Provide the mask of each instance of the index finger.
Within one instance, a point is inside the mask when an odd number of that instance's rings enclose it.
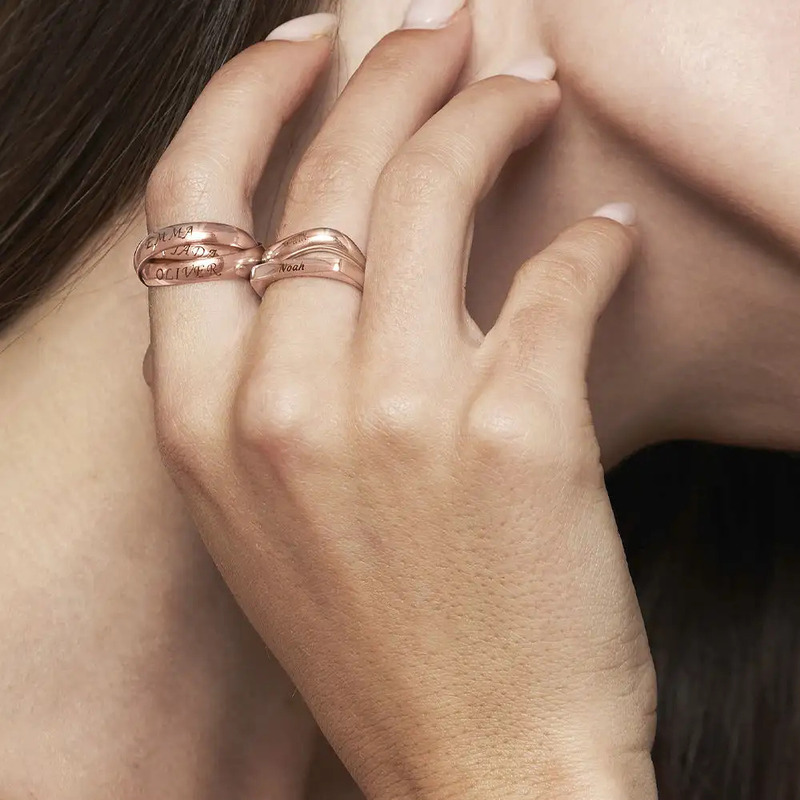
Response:
[[[225,223],[253,233],[252,199],[281,128],[309,94],[327,61],[337,22],[332,14],[315,14],[292,21],[274,31],[265,42],[251,46],[223,66],[204,89],[148,181],[146,207],[149,230],[191,221]],[[225,392],[231,391],[246,333],[258,307],[258,299],[246,279],[158,287],[150,290],[153,389],[156,396],[157,415],[174,423],[177,416],[185,417],[188,404],[197,409],[217,408]]]

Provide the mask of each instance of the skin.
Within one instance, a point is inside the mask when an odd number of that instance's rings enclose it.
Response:
[[[0,650],[3,682],[0,735],[3,796],[107,797],[139,797],[159,791],[181,798],[224,789],[231,796],[249,797],[267,781],[276,796],[297,796],[314,741],[313,726],[274,664],[259,656],[259,643],[230,602],[160,465],[140,361],[148,340],[145,294],[132,277],[128,256],[145,228],[142,216],[68,295],[43,303],[4,337],[0,366],[0,433],[7,456],[0,465],[3,509],[2,626],[11,645]],[[743,2],[656,5],[596,2],[594,15],[572,3],[506,4],[500,18],[486,0],[476,4],[476,45],[468,72],[497,70],[515,57],[542,50],[557,58],[564,97],[556,124],[538,147],[516,157],[514,168],[490,196],[478,221],[468,293],[470,312],[484,331],[492,325],[517,267],[561,230],[608,199],[627,198],[639,208],[644,250],[599,326],[591,370],[592,406],[606,466],[650,441],[681,435],[758,445],[798,446],[798,260],[800,232],[798,164],[792,152],[800,108],[789,77],[797,72],[797,21],[790,4],[774,3],[765,10]],[[345,75],[377,38],[403,16],[394,3],[374,3],[369,17],[345,7]]]
[[[388,36],[370,53],[301,160],[286,197],[279,238],[319,223],[347,231],[370,256],[364,294],[331,280],[282,281],[259,300],[246,282],[209,283],[151,291],[152,380],[159,444],[214,559],[255,628],[287,669],[326,735],[369,798],[514,796],[532,791],[556,797],[656,797],[651,759],[657,686],[644,627],[613,518],[586,396],[585,374],[596,321],[630,261],[637,240],[633,230],[603,217],[577,224],[520,269],[499,318],[486,338],[467,317],[463,305],[465,246],[474,208],[512,152],[536,139],[561,103],[559,87],[529,66],[470,84],[437,113],[462,69],[470,41],[471,19],[464,10],[440,30],[403,29]],[[171,219],[225,219],[250,228],[252,175],[260,175],[279,126],[320,68],[327,41],[258,44],[230,63],[209,85],[149,180],[146,200],[149,228],[159,230]],[[497,654],[514,654],[503,668]]]

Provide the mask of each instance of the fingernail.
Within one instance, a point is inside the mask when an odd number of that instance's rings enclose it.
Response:
[[[335,15],[327,13],[317,13],[293,19],[281,25],[275,29],[266,37],[266,41],[293,41],[297,42],[308,41],[324,37],[332,37],[338,28],[338,20]]]
[[[402,25],[402,29],[435,29],[445,27],[465,4],[465,0],[412,0]]]
[[[606,204],[599,209],[591,216],[604,218],[612,220],[626,226],[632,226],[636,224],[637,218],[636,209],[630,203],[624,202]]]
[[[529,58],[515,63],[500,74],[522,78],[533,82],[548,81],[553,79],[557,70],[556,62],[552,58],[545,56],[540,56]]]

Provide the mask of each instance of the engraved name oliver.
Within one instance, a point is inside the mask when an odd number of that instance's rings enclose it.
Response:
[[[211,264],[213,265],[196,266],[160,267],[156,269],[156,279],[162,281],[182,281],[198,279],[204,279],[222,276],[223,272],[222,264]]]

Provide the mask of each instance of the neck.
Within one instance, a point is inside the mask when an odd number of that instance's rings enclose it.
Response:
[[[720,206],[719,199],[677,179],[654,154],[634,145],[621,131],[601,119],[563,73],[561,79],[565,100],[557,122],[539,144],[516,157],[479,213],[467,292],[468,307],[484,331],[494,322],[518,266],[548,243],[562,229],[609,199],[620,198],[633,202],[640,212],[643,248],[598,325],[589,374],[589,390],[596,425],[607,468],[650,443],[684,438],[755,447],[800,449],[800,274],[798,253],[791,246],[775,246],[773,235]]]
[[[10,690],[0,697],[0,742],[13,743],[21,758],[0,766],[1,788],[37,786],[44,795],[80,796],[90,773],[98,783],[113,781],[116,797],[138,796],[143,785],[153,785],[169,797],[225,796],[235,800],[253,796],[254,787],[274,798],[299,798],[316,728],[277,664],[264,657],[263,645],[242,617],[206,553],[159,458],[153,428],[150,395],[142,377],[142,359],[148,340],[147,296],[131,269],[131,253],[146,229],[140,216],[97,266],[35,308],[0,338],[0,499],[4,558],[0,562],[0,628],[8,632],[0,653],[0,677]],[[220,758],[220,741],[237,754],[235,759]],[[53,761],[54,750],[68,757]]]

